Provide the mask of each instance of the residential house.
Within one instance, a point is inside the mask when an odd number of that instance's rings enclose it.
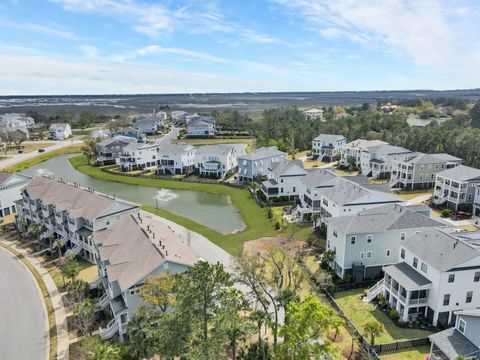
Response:
[[[374,178],[382,178],[389,177],[392,169],[392,161],[398,160],[402,161],[411,156],[412,152],[404,148],[387,144],[382,144],[384,145],[371,146],[362,151],[360,167],[361,165],[362,174]]]
[[[397,188],[413,190],[418,189],[425,189],[433,187],[435,183],[435,176],[438,172],[460,165],[463,160],[445,153],[437,154],[413,153],[403,160],[392,160],[392,166],[390,184],[392,188]]]
[[[370,140],[358,139],[344,145],[340,150],[342,157],[341,163],[344,165],[348,165],[351,164],[357,167],[361,166],[362,152],[369,148],[369,147],[381,145],[386,145],[389,143],[379,140]]]
[[[314,108],[312,109],[304,110],[304,113],[305,115],[308,120],[313,120],[318,119],[323,120],[324,114],[324,110],[322,109]]]
[[[159,111],[155,113],[154,117],[160,119],[162,123],[163,124],[167,118],[167,113],[164,111]]]
[[[222,179],[236,172],[237,168],[237,161],[238,157],[244,155],[245,153],[246,144],[220,144],[216,145],[206,145],[197,148],[195,154],[195,171],[198,175],[207,176],[214,176]]]
[[[478,169],[462,165],[461,165],[441,171],[436,174],[434,194],[432,202],[440,207],[444,205],[456,211],[457,211],[461,204],[473,205],[477,187],[480,183],[480,169]]]
[[[476,360],[480,359],[480,309],[460,311],[455,313],[456,317],[455,326],[440,332],[430,335],[429,338],[431,343],[430,356],[430,360],[454,360],[461,359]]]
[[[194,137],[211,137],[215,136],[216,128],[216,120],[211,116],[192,115],[187,117],[187,131],[186,135]]]
[[[456,324],[456,312],[464,310],[471,310],[480,307],[480,232],[458,232],[454,229],[426,228],[400,242],[400,251],[398,263],[384,267],[384,278],[368,291],[367,299],[375,297],[378,293],[382,293],[391,308],[397,310],[402,321],[412,321],[424,317],[434,326],[440,325],[445,326]]]
[[[108,138],[98,143],[97,147],[98,149],[98,155],[96,161],[99,164],[103,165],[107,164],[120,163],[120,155],[122,154],[124,147],[131,143],[136,143],[137,139],[120,135],[117,135],[111,138]]]
[[[139,131],[139,132],[147,135],[151,135],[156,134],[159,129],[163,124],[163,121],[159,118],[154,117],[150,116],[143,116],[138,118],[137,118],[133,124],[133,127]]]
[[[96,252],[91,236],[97,231],[107,228],[120,220],[124,216],[138,212],[138,206],[119,201],[112,197],[102,195],[76,185],[58,181],[47,177],[41,176],[36,178],[24,188],[21,200],[17,201],[19,227],[25,219],[29,224],[38,223],[43,224],[46,230],[40,237],[46,244],[52,236],[54,240],[54,249],[58,244],[58,240],[62,240],[63,246],[94,264],[96,260]]]
[[[126,332],[126,325],[140,306],[145,305],[138,292],[149,277],[157,276],[167,271],[173,274],[182,272],[197,262],[198,258],[191,248],[183,244],[181,237],[167,225],[142,214],[124,216],[120,221],[108,228],[93,233],[93,242],[98,256],[97,260],[99,275],[90,285],[92,288],[103,287],[104,295],[100,298],[97,309],[106,309],[110,314],[111,320],[106,327],[100,329],[99,334],[104,341],[117,335],[122,343]]]
[[[271,163],[268,168],[268,180],[262,182],[262,191],[267,198],[267,199],[284,197],[291,200],[296,199],[300,196],[302,187],[301,183],[301,179],[309,173],[304,168],[302,160],[287,160],[283,159],[279,161]]]
[[[346,145],[346,139],[343,135],[321,134],[312,140],[312,157],[320,161],[324,161],[328,162],[332,161],[334,156],[340,153],[342,148]]]
[[[142,140],[143,136],[143,135],[139,130],[132,127],[126,127],[120,129],[115,132],[115,135],[119,135],[127,137],[131,137],[137,139],[138,141]]]
[[[474,197],[473,212],[474,215],[480,217],[480,184],[477,184],[476,188],[476,192]]]
[[[426,228],[446,226],[445,224],[407,207],[396,204],[389,204],[359,212],[355,215],[325,218],[327,249],[335,251],[335,259],[331,266],[338,276],[342,278],[349,274],[355,282],[378,277],[382,272],[383,266],[397,263],[400,246],[403,240],[407,239]]]
[[[160,147],[158,143],[139,143],[133,142],[123,147],[119,160],[120,158],[120,166],[122,171],[145,170],[156,170],[159,163],[159,157]]]
[[[344,177],[340,182],[333,187],[322,192],[321,197],[321,208],[320,215],[323,217],[336,217],[353,215],[366,210],[389,204],[404,204],[404,200],[393,194],[362,185],[348,179],[348,177]]]
[[[305,221],[311,219],[311,214],[320,214],[322,201],[322,193],[327,190],[332,188],[340,182],[343,179],[335,173],[332,169],[315,169],[306,175],[300,178],[299,193],[300,191],[299,201],[297,201],[297,205],[294,211],[295,216],[301,221]]]
[[[0,128],[4,129],[9,128],[17,128],[28,129],[34,126],[35,122],[34,118],[28,116],[24,114],[18,113],[9,113],[0,115]]]
[[[56,140],[64,140],[72,136],[72,133],[70,124],[66,123],[54,123],[50,125],[49,130],[49,139]]]
[[[23,189],[32,179],[26,176],[19,173],[14,173],[0,172],[0,217],[2,218],[9,215],[17,213],[16,202],[22,198],[21,193]]]
[[[183,174],[192,171],[195,165],[195,154],[196,150],[195,147],[189,144],[177,144],[172,143],[161,145],[159,152],[159,157],[158,172],[165,174]]]
[[[181,111],[173,111],[172,110],[171,115],[172,122],[178,125],[178,124],[182,124],[186,123],[186,117],[191,114],[187,113],[189,112]]]
[[[260,179],[263,177],[268,175],[268,168],[271,163],[287,159],[287,153],[280,151],[275,147],[263,147],[257,149],[250,153],[243,155],[238,158],[238,181],[252,182]]]

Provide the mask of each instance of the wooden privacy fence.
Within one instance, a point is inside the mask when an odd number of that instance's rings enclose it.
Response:
[[[428,337],[424,337],[426,338],[421,338],[408,340],[389,343],[380,344],[374,346],[375,352],[379,354],[387,352],[394,352],[415,347],[419,346],[428,345],[431,343]]]

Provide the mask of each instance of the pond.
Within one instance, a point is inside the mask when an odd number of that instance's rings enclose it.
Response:
[[[229,196],[225,195],[201,192],[149,187],[125,184],[96,179],[78,171],[69,163],[68,158],[76,155],[61,155],[23,171],[22,173],[29,176],[47,175],[78,183],[83,186],[92,188],[96,191],[110,195],[114,195],[118,198],[137,203],[141,203],[160,208],[192,220],[222,233],[229,233],[243,228],[244,224],[239,213],[232,203]]]

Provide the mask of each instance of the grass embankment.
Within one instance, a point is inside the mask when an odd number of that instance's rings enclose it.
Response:
[[[246,226],[246,230],[233,234],[223,234],[196,222],[162,209],[157,209],[151,206],[143,205],[142,209],[163,217],[192,230],[204,236],[233,255],[237,256],[242,254],[242,244],[246,241],[266,236],[275,236],[283,234],[274,229],[274,223],[268,219],[266,210],[258,206],[251,194],[246,190],[233,188],[225,185],[188,182],[138,177],[133,177],[102,172],[101,168],[88,165],[87,160],[82,154],[68,159],[78,171],[98,179],[117,182],[127,184],[181,190],[197,191],[228,195],[235,207],[239,212]],[[290,225],[282,232],[287,235],[291,235],[293,226],[294,234],[303,240],[306,233],[311,232],[311,227]]]
[[[66,154],[77,153],[81,150],[82,144],[76,144],[67,147],[49,152],[30,159],[28,159],[17,164],[8,167],[2,170],[4,171],[11,172],[17,172],[22,171],[40,163],[44,162],[53,158],[57,156]]]
[[[21,254],[12,248],[4,244],[0,243],[0,246],[17,258],[25,265],[34,277],[39,287],[45,303],[47,311],[48,323],[50,337],[49,356],[49,360],[57,360],[57,334],[55,314],[54,308],[48,291],[44,282],[40,275],[31,263]]]

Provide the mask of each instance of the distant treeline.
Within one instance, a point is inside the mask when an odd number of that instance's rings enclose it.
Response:
[[[49,116],[44,115],[39,113],[35,111],[31,111],[27,112],[27,116],[34,118],[36,124],[46,124],[47,126],[53,123],[68,123],[74,128],[85,128],[90,126],[94,124],[101,123],[108,121],[113,118],[118,119],[122,118],[120,115],[110,116],[98,113],[93,110],[83,110],[77,115],[73,113],[67,111],[63,109],[59,109],[55,115]]]

